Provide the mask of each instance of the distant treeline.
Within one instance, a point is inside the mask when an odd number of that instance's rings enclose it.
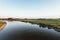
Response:
[[[25,19],[15,18],[0,18],[0,20],[60,20],[60,18],[54,19],[49,18],[51,19],[42,18],[34,19],[23,18]]]

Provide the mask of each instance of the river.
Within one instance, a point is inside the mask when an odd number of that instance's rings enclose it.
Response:
[[[60,40],[60,31],[59,33],[60,29],[56,29],[50,28],[50,29],[47,27],[41,27],[40,25],[28,23],[24,22],[12,21],[7,21],[7,25],[5,26],[3,30],[0,31],[0,40]]]

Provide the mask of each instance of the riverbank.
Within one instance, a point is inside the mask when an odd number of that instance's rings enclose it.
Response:
[[[4,21],[0,21],[0,30],[2,30],[5,26],[7,23]]]
[[[42,26],[47,26],[51,27],[60,28],[60,20],[22,20],[22,22],[29,22],[35,24],[40,24]]]

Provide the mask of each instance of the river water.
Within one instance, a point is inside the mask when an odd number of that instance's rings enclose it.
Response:
[[[47,27],[41,27],[40,25],[28,23],[15,21],[7,21],[7,25],[5,26],[3,30],[0,31],[0,40],[60,40],[60,31],[59,33],[60,29],[56,29],[50,28],[50,29]]]

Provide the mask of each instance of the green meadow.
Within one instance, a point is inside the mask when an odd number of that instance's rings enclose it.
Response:
[[[53,20],[48,19],[44,20],[39,20],[35,19],[31,20],[26,19],[28,20],[21,20],[24,22],[29,22],[37,24],[42,24],[48,26],[57,27],[55,28],[60,28],[60,20],[56,19],[51,19]]]

